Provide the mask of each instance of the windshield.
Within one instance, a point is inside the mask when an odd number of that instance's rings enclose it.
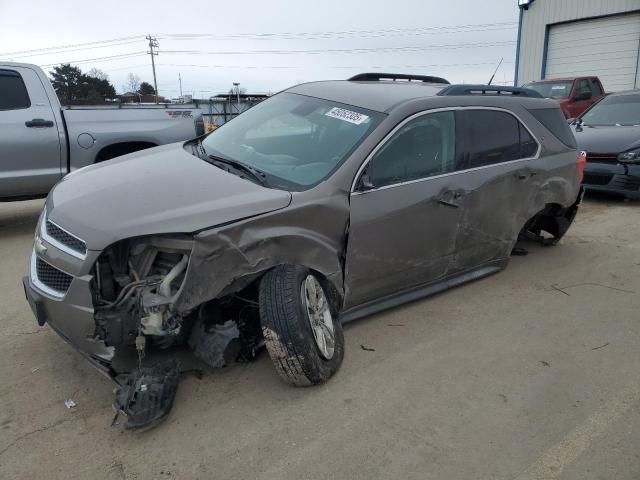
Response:
[[[601,125],[640,126],[640,95],[634,94],[632,95],[619,95],[606,97],[601,101],[595,105],[586,113],[581,118],[584,124],[589,125]]]
[[[382,114],[321,99],[283,92],[259,104],[211,133],[202,144],[208,155],[230,159],[263,172],[268,186],[296,189],[314,185],[326,177],[340,165],[351,152],[380,121]]]
[[[572,86],[572,81],[558,81],[556,82],[532,83],[524,85],[525,88],[528,88],[536,91],[546,98],[568,98],[570,94]]]

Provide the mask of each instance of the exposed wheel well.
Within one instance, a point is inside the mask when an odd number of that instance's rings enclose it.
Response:
[[[541,210],[529,219],[525,224],[521,231],[520,236],[537,239],[548,245],[554,245],[562,238],[574,220],[577,211],[578,201],[569,208],[562,207],[562,205],[555,203],[549,203]],[[545,238],[541,235],[543,231],[551,235],[551,238]]]
[[[97,155],[95,161],[97,163],[130,153],[157,146],[157,145],[151,142],[146,142],[139,141],[135,142],[125,142],[113,144],[103,148]]]

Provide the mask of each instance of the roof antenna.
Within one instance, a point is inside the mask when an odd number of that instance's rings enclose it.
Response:
[[[502,57],[496,68],[487,85],[490,86],[499,68],[503,61],[503,57]]]

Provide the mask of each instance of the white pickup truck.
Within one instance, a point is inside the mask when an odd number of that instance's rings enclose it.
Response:
[[[68,173],[84,166],[150,147],[190,139],[205,133],[202,114],[197,109],[162,105],[134,106],[128,107],[123,105],[88,107],[61,107],[54,89],[42,69],[34,65],[0,61],[0,201],[8,201],[42,197],[48,193],[55,183]]]

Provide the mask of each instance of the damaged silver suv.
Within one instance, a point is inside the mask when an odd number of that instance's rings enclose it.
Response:
[[[118,375],[117,353],[127,351],[142,353],[188,344],[198,357],[215,367],[242,357],[252,357],[263,343],[282,378],[294,385],[320,384],[337,371],[344,357],[343,322],[434,293],[504,269],[519,235],[532,236],[552,245],[563,236],[577,212],[584,161],[556,103],[527,90],[481,86],[454,86],[437,77],[361,74],[349,80],[301,84],[272,97],[206,136],[192,141],[153,148],[79,170],[65,177],[50,193],[37,228],[29,273],[24,279],[25,292],[39,323],[48,325],[112,378]]]

